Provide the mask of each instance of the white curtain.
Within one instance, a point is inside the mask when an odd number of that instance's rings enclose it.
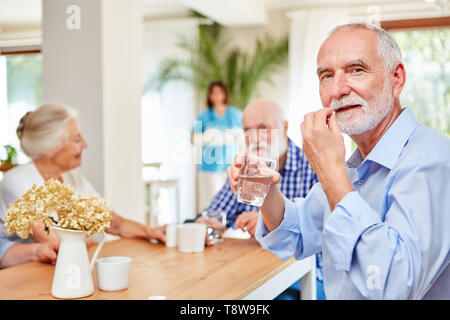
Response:
[[[7,108],[8,103],[7,98],[7,65],[5,56],[0,56],[0,92],[3,92],[0,96],[0,145],[4,145],[8,143],[8,120],[7,122],[8,117]],[[2,158],[5,156],[1,153]]]
[[[290,30],[289,56],[290,80],[290,91],[289,108],[287,114],[289,121],[289,135],[296,144],[301,145],[301,137],[300,124],[303,120],[305,114],[322,108],[319,92],[319,82],[316,73],[318,51],[323,41],[327,38],[328,34],[335,26],[343,24],[349,23],[349,19],[348,10],[344,8],[330,7],[325,8],[314,8],[289,12],[287,16],[291,19]],[[348,158],[351,145],[348,137],[344,135],[345,139]]]
[[[142,119],[143,137],[142,154],[144,163],[162,163],[159,173],[159,178],[166,179],[177,179],[179,183],[179,216],[181,221],[195,215],[195,166],[191,158],[192,150],[190,139],[190,132],[196,116],[197,110],[195,92],[189,84],[178,82],[171,82],[163,88],[162,92],[150,91],[144,92],[142,103]],[[194,41],[198,35],[198,19],[173,19],[164,21],[150,22],[144,22],[143,76],[144,85],[149,79],[154,77],[162,62],[166,58],[186,59],[185,52],[176,45],[182,36]],[[159,223],[175,223],[173,212],[168,217],[166,213],[158,219]],[[166,197],[166,201],[175,209],[174,197]],[[155,178],[149,171],[147,176],[144,168],[144,178]]]

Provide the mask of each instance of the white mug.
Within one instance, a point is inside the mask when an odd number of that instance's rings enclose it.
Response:
[[[166,229],[166,241],[165,243],[166,247],[176,247],[177,245],[177,231],[178,225],[176,224],[171,224],[173,225],[168,225]]]
[[[205,224],[197,223],[186,223],[178,226],[177,231],[177,238],[178,250],[182,252],[200,252],[204,250],[206,233],[206,229],[207,229]]]
[[[100,290],[107,291],[117,291],[126,289],[129,285],[130,273],[130,267],[132,259],[127,257],[112,256],[114,257],[107,257],[101,258],[96,260],[96,265],[98,284]]]

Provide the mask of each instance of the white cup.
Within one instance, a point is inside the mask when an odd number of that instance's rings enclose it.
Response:
[[[177,231],[177,238],[178,250],[182,252],[200,252],[204,250],[206,233],[206,225],[198,223],[186,223],[178,226]]]
[[[177,245],[177,231],[178,225],[174,224],[172,225],[168,225],[166,229],[166,241],[165,243],[166,247],[176,247]]]
[[[126,289],[129,285],[130,275],[130,269],[132,258],[126,257],[112,256],[114,257],[107,257],[101,258],[96,260],[96,265],[98,284],[100,290],[107,291],[117,291]]]

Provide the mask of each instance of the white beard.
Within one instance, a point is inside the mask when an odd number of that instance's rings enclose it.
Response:
[[[349,135],[358,135],[368,131],[374,128],[387,116],[393,105],[393,98],[389,90],[390,89],[390,85],[389,81],[385,81],[384,86],[379,95],[374,100],[370,107],[366,100],[365,100],[358,95],[351,97],[345,97],[339,100],[333,99],[330,105],[331,109],[337,109],[346,105],[351,105],[360,104],[361,108],[364,112],[362,116],[356,117],[354,113],[359,111],[357,110],[351,110],[344,113],[336,113],[336,119],[341,131]]]
[[[250,144],[248,147],[249,152],[257,155],[263,158],[278,160],[287,150],[288,146],[286,137],[282,136],[272,140],[270,146],[263,140],[257,143]]]

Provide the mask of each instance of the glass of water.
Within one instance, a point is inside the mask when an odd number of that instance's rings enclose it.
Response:
[[[237,198],[239,202],[259,207],[263,205],[263,203],[269,191],[273,175],[277,167],[277,160],[268,159],[254,154],[246,153],[240,172],[238,183]]]
[[[205,224],[207,225],[207,232],[210,242],[213,244],[223,241],[223,237],[222,236],[226,229],[226,213],[221,211],[210,210],[206,210],[202,212],[202,216],[205,220]]]

